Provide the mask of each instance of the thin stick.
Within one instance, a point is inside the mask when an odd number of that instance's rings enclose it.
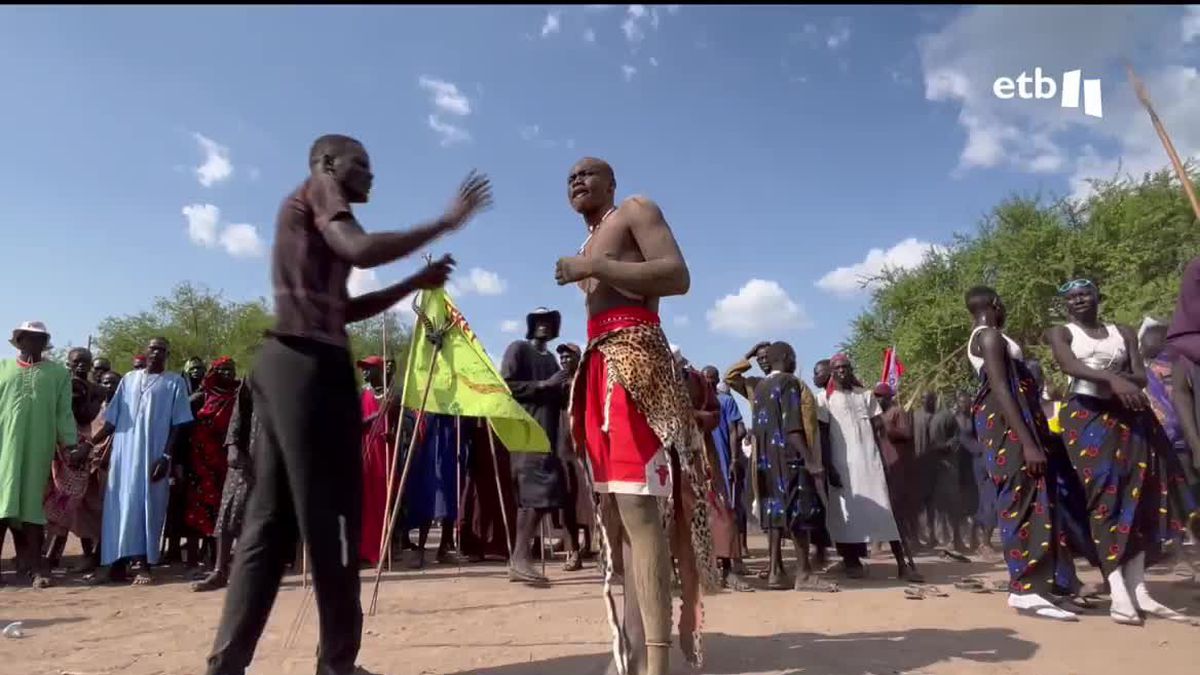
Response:
[[[498,460],[494,437],[494,430],[491,425],[490,420],[487,421],[488,431],[488,438],[492,456],[498,497],[506,536],[505,541],[509,556],[509,561],[511,565],[513,554],[511,533],[503,496]]]
[[[456,452],[455,456],[456,468],[456,514],[454,531],[455,539],[455,548],[458,560],[458,565],[461,569],[462,550],[461,545],[462,487],[462,448],[461,425],[461,415],[455,415],[456,439]]]
[[[1169,157],[1185,193],[1198,220],[1200,220],[1200,206],[1191,181],[1164,126],[1153,108],[1144,84],[1136,74],[1131,64],[1126,61],[1126,67],[1129,78],[1139,100],[1148,112],[1152,123]]]
[[[382,315],[382,338],[383,344],[382,348],[383,368],[383,404],[382,408],[384,413],[385,464],[390,467],[391,463],[392,444],[386,442],[389,437],[389,417],[387,408],[390,390],[390,380],[388,373],[387,310]],[[387,479],[387,495],[390,495],[392,487],[392,476],[389,472]],[[392,571],[391,555],[387,555],[388,571]],[[381,557],[386,549],[381,540]],[[385,497],[385,515],[387,512],[387,497]]]
[[[433,375],[441,348],[441,341],[435,344],[429,371],[425,385],[420,406],[417,411],[417,416],[397,491],[397,495],[390,516],[387,520],[385,531],[385,540],[390,541],[402,502],[402,497],[413,459],[416,452],[416,443],[420,426],[424,416],[428,397],[431,388]],[[377,604],[379,588],[383,571],[384,562],[381,558],[377,566],[369,614],[374,617]]]
[[[950,353],[939,362],[930,372],[928,380],[920,382],[921,385],[937,381],[941,368],[965,349],[967,345],[964,343]],[[921,392],[921,387],[916,387],[908,400],[907,404],[901,407],[907,411],[914,403],[917,397]]]
[[[541,567],[541,573],[544,578],[546,575],[546,557],[547,535],[547,529],[544,516],[540,523],[541,535],[539,549],[540,549]]]
[[[410,344],[409,355],[406,365],[400,401],[400,420],[397,433],[391,445],[389,464],[387,492],[385,500],[385,506],[381,526],[380,559],[388,558],[390,572],[391,546],[390,537],[386,537],[388,515],[391,511],[394,479],[399,458],[399,447],[404,420],[404,402],[406,398],[408,380],[412,365],[413,353],[413,346]],[[386,363],[385,365],[385,379],[386,377]]]

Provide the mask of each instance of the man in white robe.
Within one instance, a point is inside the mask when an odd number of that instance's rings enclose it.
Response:
[[[899,531],[891,507],[888,488],[878,440],[882,430],[882,410],[872,391],[865,389],[855,377],[851,363],[845,355],[840,354],[831,359],[832,378],[830,387],[818,394],[818,419],[828,437],[829,460],[842,478],[842,488],[829,487],[827,527],[842,559],[848,578],[862,578],[866,573],[861,559],[866,553],[866,543],[888,541],[898,565],[898,577],[903,580],[918,582],[922,580],[900,539]]]

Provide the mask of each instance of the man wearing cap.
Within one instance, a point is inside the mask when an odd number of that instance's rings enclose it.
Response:
[[[50,586],[49,574],[41,558],[44,542],[46,521],[43,502],[57,445],[67,446],[72,462],[82,462],[90,448],[86,444],[77,447],[78,436],[72,409],[72,386],[70,372],[61,364],[45,361],[42,355],[49,345],[50,334],[42,322],[30,321],[13,330],[10,342],[18,351],[18,358],[0,360],[0,547],[6,529],[11,529],[17,542],[19,566],[29,569],[35,589]]]
[[[570,380],[566,371],[561,368],[556,357],[548,348],[548,343],[560,336],[561,314],[544,308],[538,308],[526,316],[527,332],[524,340],[518,340],[509,345],[503,357],[500,370],[514,397],[541,426],[552,441],[558,439],[562,412],[566,405]],[[518,512],[516,533],[509,575],[510,580],[531,583],[546,583],[547,579],[534,570],[530,557],[530,545],[543,517],[564,506],[566,495],[566,479],[558,453],[539,453],[521,452],[522,448],[510,448],[513,476],[517,489]],[[569,560],[578,558],[578,547],[572,536],[567,542]]]

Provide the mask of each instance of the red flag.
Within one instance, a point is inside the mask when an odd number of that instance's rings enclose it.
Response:
[[[898,392],[901,377],[904,375],[906,369],[896,354],[894,346],[884,349],[883,360],[883,366],[881,374],[881,382],[888,384],[893,392]]]

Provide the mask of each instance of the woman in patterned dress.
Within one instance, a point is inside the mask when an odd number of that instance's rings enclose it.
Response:
[[[190,472],[187,478],[184,522],[190,531],[206,539],[206,549],[211,552],[227,469],[226,435],[236,406],[239,386],[234,361],[226,356],[214,361],[195,395],[204,397],[190,433]]]
[[[1057,606],[1050,599],[1056,586],[1074,591],[1079,588],[1067,537],[1057,529],[1058,470],[1071,471],[1050,459],[1057,439],[1050,432],[1039,399],[1039,389],[1018,344],[1002,332],[1007,312],[997,292],[987,287],[975,287],[966,294],[966,305],[976,323],[967,346],[968,359],[980,378],[980,388],[972,407],[976,436],[982,447],[991,484],[1010,584],[1008,605],[1022,614],[1063,621],[1078,621],[1076,614]]]
[[[1171,444],[1152,411],[1142,390],[1148,379],[1134,333],[1129,327],[1102,323],[1099,317],[1100,295],[1096,284],[1083,278],[1063,284],[1059,293],[1064,296],[1070,323],[1049,329],[1046,338],[1062,371],[1071,378],[1069,400],[1061,415],[1064,444],[1086,491],[1090,529],[1112,597],[1110,616],[1117,624],[1141,625],[1145,614],[1176,621],[1189,621],[1186,617],[1151,598],[1145,580],[1145,568],[1180,548],[1185,527],[1196,524],[1196,503],[1187,486]]]

